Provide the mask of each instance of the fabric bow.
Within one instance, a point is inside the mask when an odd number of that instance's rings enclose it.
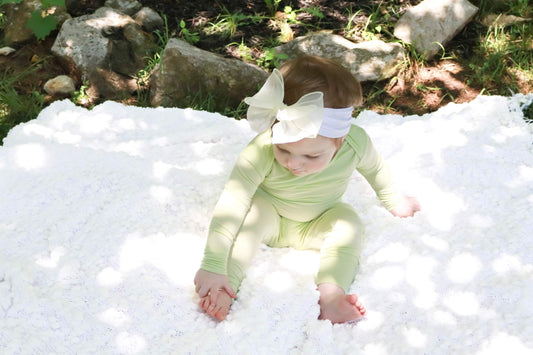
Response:
[[[262,132],[271,127],[276,119],[280,121],[272,127],[272,143],[277,144],[294,142],[306,138],[312,138],[316,137],[320,129],[323,118],[324,109],[323,104],[323,92],[315,92],[309,93],[303,96],[294,104],[289,106],[283,103],[284,95],[284,84],[282,75],[279,70],[274,69],[272,73],[268,78],[263,86],[254,96],[243,99],[249,106],[247,113],[247,118],[252,129],[258,133]]]

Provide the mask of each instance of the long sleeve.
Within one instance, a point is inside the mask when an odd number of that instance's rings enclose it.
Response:
[[[364,134],[359,134],[358,140],[363,152],[360,160],[356,168],[369,183],[386,209],[390,210],[396,207],[400,200],[401,196],[397,189],[391,172],[386,162],[374,146],[369,136],[361,129]]]
[[[250,207],[251,201],[257,189],[271,168],[274,157],[272,151],[272,147],[269,143],[270,134],[268,130],[254,139],[240,154],[214,210],[210,226],[201,268],[207,271],[223,274],[227,274],[227,264],[228,256],[236,236]]]

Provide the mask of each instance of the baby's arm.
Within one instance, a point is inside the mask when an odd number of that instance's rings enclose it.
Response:
[[[383,204],[394,216],[403,218],[412,216],[421,209],[419,201],[414,197],[402,195],[398,191],[393,179],[392,174],[384,159],[375,148],[369,136],[361,129],[359,140],[364,152],[358,165],[357,169],[366,179],[370,184]]]

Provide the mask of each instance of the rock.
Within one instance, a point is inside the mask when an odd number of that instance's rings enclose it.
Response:
[[[153,37],[142,30],[141,26],[136,23],[129,23],[122,28],[121,38],[111,40],[111,48],[109,58],[112,70],[118,73],[133,77],[141,69],[145,66],[147,56],[151,57],[153,53],[157,50],[157,46],[154,41]]]
[[[132,16],[142,8],[142,4],[139,2],[135,0],[109,0],[105,1],[105,6],[113,8],[127,15]]]
[[[65,75],[61,75],[47,81],[44,85],[44,89],[47,93],[51,95],[64,94],[72,94],[75,90],[75,84],[73,79]]]
[[[394,76],[397,72],[398,65],[402,63],[404,58],[404,53],[403,48],[400,44],[394,43],[387,43],[378,40],[358,43],[351,42],[343,37],[324,32],[320,32],[297,38],[292,41],[280,46],[276,48],[276,53],[282,53],[286,54],[291,58],[301,54],[308,54],[336,60],[350,70],[355,77],[360,81],[375,81]]]
[[[156,30],[164,28],[164,21],[162,17],[155,11],[147,7],[142,7],[132,18],[147,31],[151,33]]]
[[[14,50],[16,49],[7,46],[5,47],[0,48],[0,55],[2,55],[6,56],[16,51]]]
[[[473,17],[477,13],[478,8],[465,0],[425,0],[418,5],[408,9],[404,15],[399,19],[395,26],[394,35],[405,42],[413,44],[419,53],[429,59],[438,53],[442,46],[447,44]]]
[[[144,67],[144,58],[152,56],[156,46],[151,35],[142,31],[140,26],[130,17],[114,9],[105,7],[97,9],[94,14],[77,17],[65,22],[60,31],[52,47],[51,51],[63,64],[69,72],[74,72],[80,77],[82,82],[89,82],[89,92],[99,97],[110,99],[117,99],[126,97],[136,90],[135,80],[131,76]]]
[[[192,102],[191,98],[205,99],[211,94],[216,110],[221,110],[227,107],[237,107],[244,97],[254,95],[266,79],[269,74],[256,66],[233,59],[224,58],[218,55],[197,48],[182,40],[171,38],[162,54],[160,66],[156,67],[150,79],[150,96],[151,106],[180,107],[187,107]]]
[[[39,0],[25,0],[17,4],[7,4],[1,7],[3,12],[4,12],[6,21],[3,30],[4,34],[3,39],[4,44],[7,45],[21,44],[37,40],[34,33],[31,29],[27,27],[27,24],[32,12],[43,9],[42,2]],[[49,11],[56,17],[58,29],[66,19],[71,18],[63,7],[52,6]]]

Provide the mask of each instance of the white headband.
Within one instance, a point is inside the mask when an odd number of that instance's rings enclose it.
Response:
[[[272,127],[272,143],[277,144],[295,142],[305,138],[315,138],[318,134],[331,138],[338,138],[348,134],[351,126],[351,115],[353,107],[335,109],[323,107],[323,92],[314,92],[304,95],[294,104],[289,106],[283,103],[284,93],[284,84],[282,74],[275,68],[261,89],[252,97],[248,97],[243,100],[249,105],[247,113],[247,118],[252,129],[259,133],[271,127],[276,118],[279,122]]]

